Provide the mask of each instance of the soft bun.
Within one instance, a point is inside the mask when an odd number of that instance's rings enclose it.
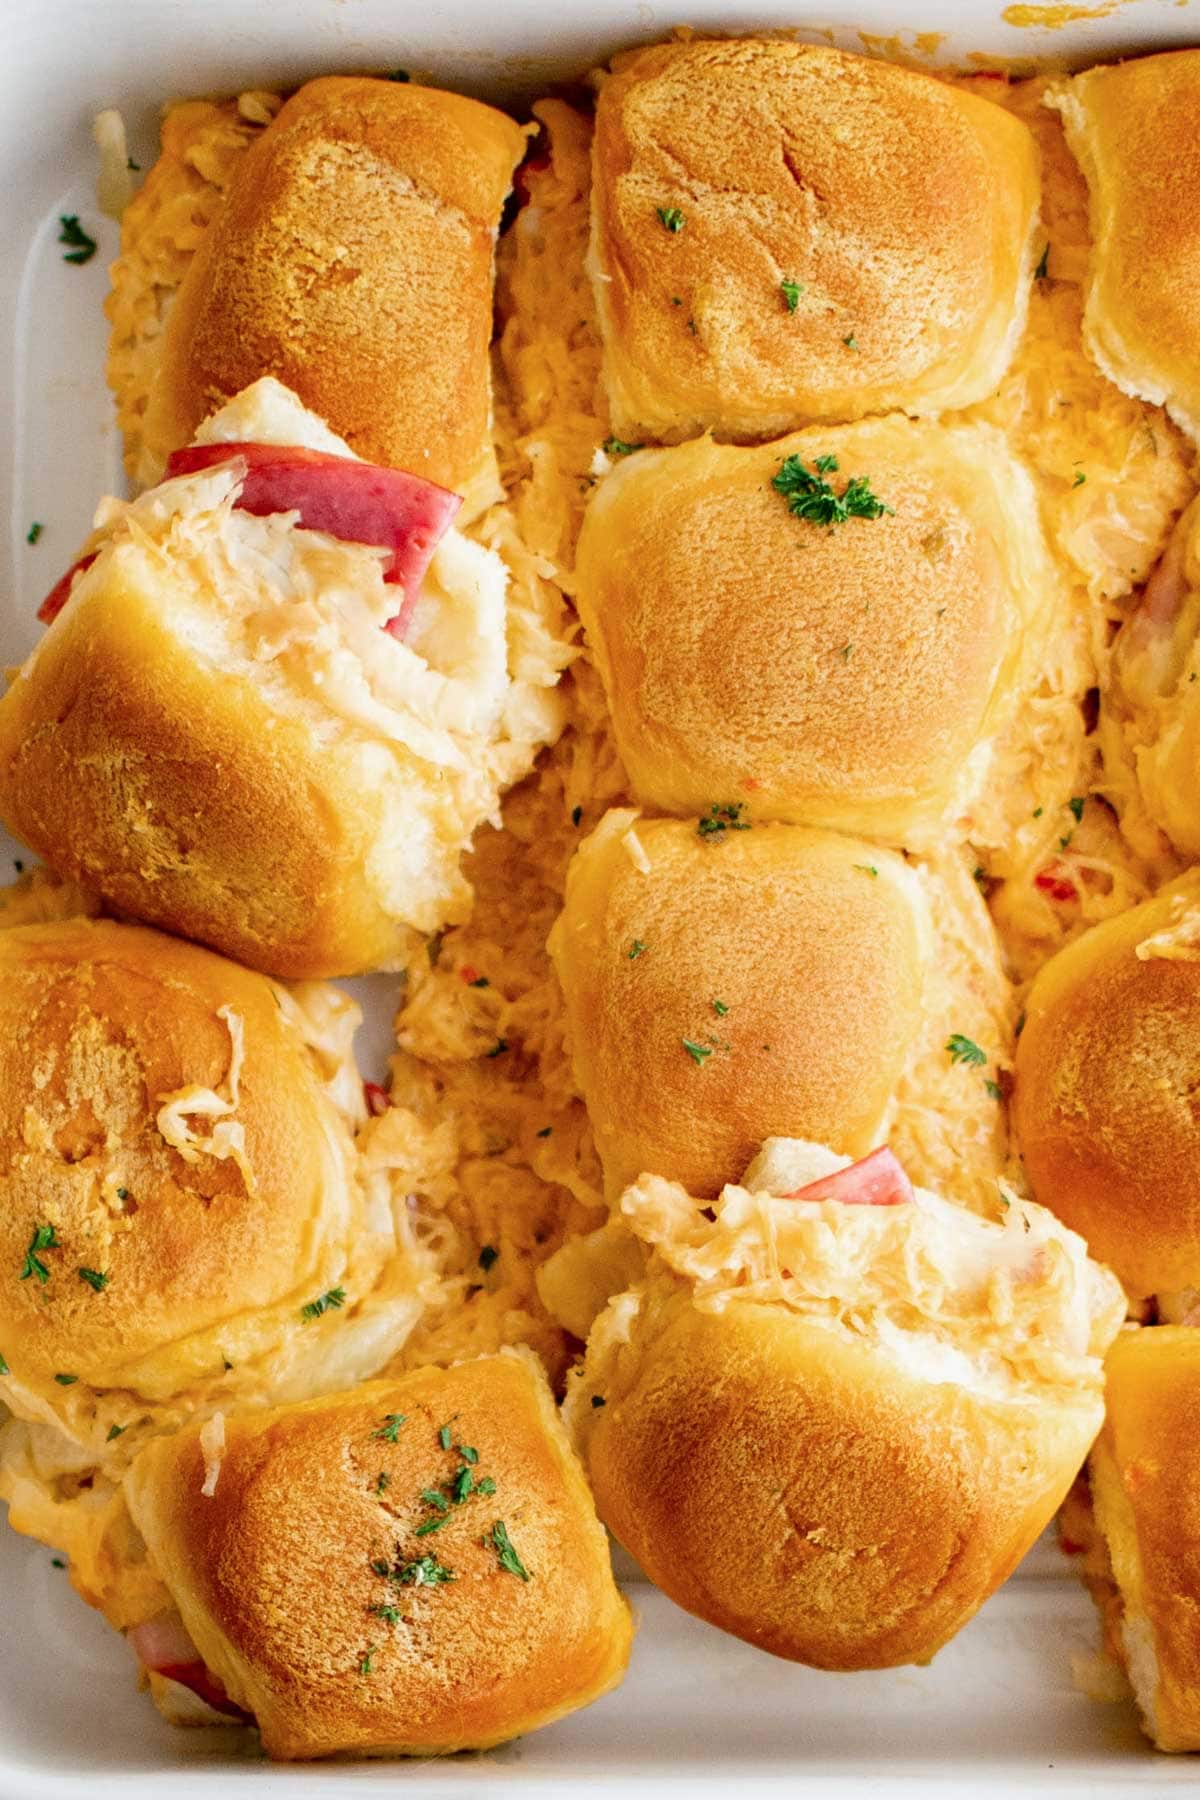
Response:
[[[447,1753],[493,1746],[557,1719],[617,1685],[628,1659],[633,1624],[611,1575],[608,1547],[540,1366],[528,1353],[509,1353],[363,1386],[348,1395],[229,1421],[214,1494],[204,1498],[205,1460],[196,1432],[155,1441],[125,1479],[128,1504],[166,1591],[207,1669],[256,1724],[273,1758]],[[467,1470],[468,1495],[456,1504],[454,1481]],[[447,1527],[418,1537],[420,1525],[441,1517]]]
[[[925,414],[981,400],[995,388],[1016,344],[1027,304],[1038,187],[1036,150],[1028,129],[1000,108],[922,74],[830,49],[761,39],[664,43],[620,58],[599,92],[594,153],[591,271],[605,346],[605,376],[614,431],[622,438],[675,441],[708,428],[733,438],[771,438],[816,418],[850,418],[893,408]]]
[[[390,1210],[372,1205],[357,1170],[349,1119],[330,1088],[330,1063],[353,1031],[358,1011],[339,996],[289,992],[200,948],[131,925],[78,919],[0,931],[0,1142],[6,1174],[0,1211],[0,1346],[4,1361],[0,1395],[16,1418],[57,1428],[54,1445],[69,1441],[94,1461],[125,1454],[149,1425],[270,1389],[306,1392],[374,1373],[401,1344],[421,1311],[420,1278],[396,1239]],[[304,1317],[303,1309],[336,1288],[344,1342],[332,1347],[326,1321]],[[387,1266],[387,1297],[375,1291]]]
[[[1013,1126],[1034,1194],[1086,1238],[1094,1253],[1112,1266],[1135,1298],[1200,1285],[1200,1124],[1193,1100],[1200,1082],[1200,872],[1192,872],[1165,888],[1155,899],[1094,927],[1045,964],[1028,995],[1026,1022],[1017,1046]]]
[[[1195,1625],[1200,1603],[1200,1471],[1196,1450],[1196,1421],[1200,1413],[1200,1330],[1159,1326],[1122,1333],[1110,1350],[1106,1367],[1106,1419],[1088,1465],[1095,1520],[1106,1545],[1113,1590],[1108,1599],[1108,1638],[1131,1681],[1147,1732],[1160,1750],[1200,1751],[1200,1640]]]
[[[590,1331],[584,1367],[568,1393],[567,1420],[584,1452],[601,1516],[656,1582],[686,1609],[772,1653],[828,1669],[865,1669],[928,1659],[969,1619],[1035,1540],[1068,1489],[1102,1419],[1102,1353],[1118,1328],[1124,1305],[1114,1278],[1087,1260],[1085,1245],[1042,1210],[1012,1200],[1001,1223],[989,1223],[918,1189],[911,1201],[876,1205],[783,1196],[845,1165],[818,1146],[775,1142],[708,1214],[683,1188],[646,1176],[622,1197],[621,1218],[647,1249],[645,1279],[613,1299]]]
[[[638,802],[669,813],[697,813],[719,795],[747,796],[761,815],[840,829],[907,845],[963,830],[965,817],[988,776],[998,738],[1036,680],[1057,585],[1042,538],[1033,484],[987,427],[932,427],[895,418],[815,429],[757,448],[718,447],[708,439],[632,457],[603,481],[589,507],[578,551],[579,605],[606,686],[618,748]],[[835,493],[858,475],[892,512],[827,528],[792,515],[772,480],[786,457],[799,457],[810,473],[821,458],[836,457]]]
[[[287,383],[367,460],[412,470],[463,495],[468,518],[501,494],[492,444],[489,374],[493,249],[502,205],[524,143],[524,132],[509,117],[472,99],[430,88],[361,77],[325,77],[301,87],[236,166],[224,205],[202,237],[170,310],[142,428],[141,481],[158,480],[168,453],[186,443],[203,417],[246,385],[269,373]]]
[[[499,554],[449,529],[435,551],[402,642],[383,628],[397,611],[397,588],[384,582],[382,551],[298,526],[294,512],[257,516],[237,507],[243,468],[236,460],[169,480],[132,503],[104,502],[89,547],[95,558],[75,579],[68,600],[0,703],[0,811],[11,829],[62,873],[93,886],[116,909],[284,978],[349,975],[402,963],[422,935],[465,917],[472,897],[459,864],[471,834],[562,723],[553,686],[569,653],[546,631],[509,616],[507,571]],[[201,428],[206,442],[259,438],[276,444],[327,447],[328,431],[279,384],[261,381]]]
[[[701,821],[643,819],[628,811],[610,812],[577,852],[568,873],[565,905],[548,942],[564,998],[575,1079],[588,1107],[610,1197],[646,1170],[682,1181],[694,1192],[713,1194],[738,1173],[764,1134],[816,1134],[845,1152],[859,1155],[887,1134],[904,1088],[916,1111],[944,1110],[958,1167],[998,1166],[1000,1122],[977,1074],[951,1065],[945,1045],[953,1031],[981,1039],[997,1054],[999,1022],[982,1004],[988,988],[1004,988],[993,943],[984,933],[975,970],[966,974],[950,948],[960,904],[932,878],[872,844],[785,824],[747,825],[737,808],[714,809]]]
[[[1186,49],[1090,69],[1049,92],[1046,102],[1061,113],[1071,148],[1086,177],[1089,191],[1092,242],[1083,329],[1084,344],[1103,373],[1125,392],[1165,407],[1193,439],[1200,435],[1200,299],[1195,278],[1200,208],[1200,145],[1193,125],[1200,103],[1200,51]]]

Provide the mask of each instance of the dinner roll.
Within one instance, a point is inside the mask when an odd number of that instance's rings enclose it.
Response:
[[[815,1133],[853,1155],[880,1141],[907,1104],[925,1120],[938,1112],[955,1144],[956,1166],[995,1173],[1003,1159],[1001,1109],[988,1097],[978,1068],[957,1065],[951,1036],[969,1037],[980,1065],[1003,1052],[1001,1021],[981,1001],[986,985],[1004,987],[991,934],[983,936],[977,971],[950,946],[959,901],[893,853],[857,840],[783,824],[752,825],[737,806],[714,809],[699,821],[644,819],[630,811],[611,811],[578,851],[568,873],[565,905],[548,942],[563,994],[575,1079],[587,1104],[610,1198],[646,1170],[682,1181],[694,1192],[714,1194],[738,1173],[764,1134]],[[924,1137],[917,1155],[922,1171],[937,1165],[937,1141]]]
[[[1124,391],[1165,407],[1193,437],[1200,435],[1200,303],[1195,280],[1196,257],[1200,249],[1200,143],[1192,126],[1200,103],[1200,51],[1185,49],[1088,70],[1049,91],[1046,103],[1061,112],[1071,148],[1088,182],[1092,239],[1083,330],[1085,345],[1102,371]]]
[[[688,1610],[771,1653],[829,1669],[853,1670],[927,1661],[973,1614],[1034,1542],[1068,1489],[1102,1420],[1102,1356],[1125,1311],[1116,1280],[1088,1259],[1083,1242],[1042,1209],[1006,1196],[994,1223],[908,1184],[898,1163],[890,1187],[815,1144],[774,1141],[710,1209],[680,1186],[647,1175],[623,1195],[619,1213],[648,1254],[644,1279],[613,1299],[594,1325],[565,1412],[587,1464],[601,1516],[654,1580]]]
[[[311,486],[328,466],[393,483],[404,478],[331,455],[337,440],[278,383],[259,382],[201,428],[201,454],[228,442],[229,460],[177,474],[131,503],[103,502],[67,599],[0,705],[0,813],[10,828],[60,872],[94,887],[116,910],[197,940],[273,975],[308,979],[399,965],[423,935],[467,916],[471,896],[459,862],[473,831],[562,725],[554,684],[571,651],[550,633],[509,617],[506,567],[496,552],[447,529],[416,592],[389,581],[386,550],[303,525],[297,510],[247,511],[241,445],[284,446]]]
[[[363,1105],[348,1049],[358,1008],[327,989],[288,991],[205,950],[135,926],[104,920],[75,920],[0,931],[0,1133],[6,1177],[0,1196],[0,1397],[17,1418],[50,1427],[96,1462],[125,1454],[149,1427],[239,1398],[344,1384],[376,1371],[403,1341],[421,1311],[419,1265],[399,1240],[390,1205],[378,1203],[359,1177],[350,1128]],[[328,1329],[335,1313],[344,1337],[335,1345]]]
[[[592,276],[605,344],[605,378],[614,431],[623,439],[677,440],[709,428],[732,438],[769,438],[816,418],[847,419],[892,408],[925,414],[978,401],[996,387],[1022,328],[1034,258],[1032,233],[1038,201],[1037,155],[1028,129],[1000,108],[917,72],[831,49],[764,39],[670,42],[622,56],[599,92],[594,150]]]
[[[1127,837],[1149,860],[1162,853],[1161,833],[1177,851],[1190,860],[1200,858],[1200,503],[1193,502],[1183,513],[1161,559],[1116,638],[1101,701],[1100,730],[1107,782]]]
[[[525,134],[509,117],[472,99],[416,85],[354,76],[321,78],[303,86],[240,159],[221,210],[200,240],[169,313],[142,426],[140,480],[160,480],[167,455],[188,441],[203,417],[263,374],[287,383],[367,460],[410,469],[464,495],[466,517],[476,514],[501,495],[491,434],[489,367],[494,244],[502,206]],[[137,233],[139,214],[132,215],[126,233]]]
[[[1059,586],[1043,542],[1033,484],[989,427],[930,427],[896,417],[837,428],[823,427],[756,448],[719,447],[708,439],[631,457],[602,482],[589,507],[579,549],[579,605],[605,684],[619,750],[638,801],[668,813],[695,813],[727,793],[751,800],[756,813],[911,844],[967,830],[971,804],[993,772],[996,746],[1043,667],[1042,651]],[[864,481],[872,499],[860,516],[839,517],[837,506]]]
[[[529,1353],[508,1353],[363,1386],[346,1395],[230,1420],[213,1486],[196,1432],[158,1440],[143,1453],[125,1480],[128,1503],[163,1585],[164,1614],[130,1634],[168,1707],[172,1678],[253,1718],[269,1756],[285,1760],[333,1755],[434,1754],[489,1747],[551,1722],[617,1685],[628,1660],[633,1623],[611,1575],[608,1545],[539,1364]],[[180,1664],[166,1634],[173,1607],[194,1647],[194,1667]]]
[[[1108,1581],[1093,1584],[1107,1622],[1106,1639],[1130,1680],[1148,1734],[1162,1751],[1200,1751],[1200,1472],[1196,1444],[1196,1421],[1200,1413],[1200,1331],[1174,1325],[1125,1331],[1112,1346],[1106,1365],[1106,1419],[1089,1461],[1088,1471],[1095,1521],[1108,1552]]]
[[[1028,997],[1026,1022],[1018,1046],[1012,1121],[1035,1196],[1086,1237],[1093,1253],[1112,1266],[1135,1298],[1200,1286],[1200,1123],[1193,1100],[1200,1085],[1200,871],[1192,871],[1146,902],[1089,930],[1043,966]]]

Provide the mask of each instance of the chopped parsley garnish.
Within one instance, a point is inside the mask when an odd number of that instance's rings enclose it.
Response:
[[[383,1622],[389,1625],[394,1626],[402,1622],[404,1615],[398,1608],[388,1605],[375,1605],[367,1609],[370,1615],[378,1618]]]
[[[730,830],[742,831],[751,829],[751,822],[740,817],[747,806],[744,802],[710,806],[708,814],[698,820],[697,833],[703,838],[719,838]]]
[[[102,1292],[109,1283],[110,1277],[105,1273],[84,1267],[79,1267],[76,1272],[80,1279],[86,1283],[97,1293]]]
[[[950,1056],[952,1063],[978,1067],[984,1066],[987,1061],[987,1053],[971,1039],[962,1034],[954,1033],[947,1039],[945,1047]]]
[[[853,642],[847,642],[841,649],[840,654],[844,661],[848,661],[853,652],[854,646]]]
[[[0,1376],[6,1376],[10,1373],[10,1369],[6,1359],[1,1353],[0,1356]]]
[[[1038,819],[1043,815],[1044,807],[1040,806],[1033,811],[1032,816],[1034,819]]]
[[[345,1290],[340,1286],[328,1291],[312,1302],[308,1303],[301,1308],[301,1318],[307,1321],[321,1317],[329,1311],[339,1309],[344,1305],[346,1298]]]
[[[671,233],[677,233],[682,230],[685,223],[685,215],[678,207],[657,207],[656,215],[662,225]]]
[[[1069,799],[1067,805],[1077,823],[1082,819],[1085,803],[1085,797],[1077,796]]]
[[[44,529],[41,521],[33,521],[30,526],[26,535],[26,542],[30,545],[36,545]]]
[[[493,1059],[504,1053],[509,1049],[509,1045],[508,1041],[502,1038],[498,1038],[493,1048],[486,1052],[487,1059]]]
[[[76,1384],[80,1378],[77,1375],[65,1373],[55,1373],[54,1378],[55,1382],[64,1387]]]
[[[635,938],[628,953],[628,960],[636,960],[645,953],[647,947],[644,941]]]
[[[125,1202],[129,1197],[129,1190],[125,1187],[121,1186],[116,1189],[117,1197],[120,1201]]]
[[[57,1569],[66,1569],[67,1565],[65,1560],[57,1556],[52,1558],[52,1566]]]
[[[393,1443],[398,1441],[399,1431],[406,1422],[406,1416],[397,1412],[386,1415],[384,1424],[372,1434],[373,1438],[380,1439]]]
[[[1076,488],[1086,483],[1087,478],[1085,472],[1080,468],[1076,468],[1073,481],[1072,486]]]
[[[440,1447],[444,1450],[448,1450],[451,1448],[452,1434],[450,1425],[448,1423],[439,1429],[438,1435]]]
[[[67,247],[62,258],[65,262],[76,265],[86,264],[96,252],[97,243],[82,227],[77,215],[59,215],[60,230],[57,242]]]
[[[1048,268],[1049,244],[1048,240],[1044,247],[1034,273],[1035,280],[1043,280],[1047,278]]]
[[[401,1585],[419,1586],[446,1583],[456,1579],[453,1571],[439,1563],[434,1555],[428,1554],[398,1565],[390,1577]]]
[[[719,999],[714,998],[711,1003],[714,1013],[719,1017],[723,1017],[727,1015],[730,1010],[728,1004]]]
[[[107,1435],[106,1442],[110,1443],[116,1440],[119,1436],[123,1434],[127,1427],[115,1424],[111,1426]]]
[[[380,1471],[377,1477],[375,1488],[376,1495],[382,1495],[390,1485],[391,1476],[385,1471]]]
[[[475,1495],[493,1495],[496,1491],[496,1482],[492,1477],[487,1476],[476,1483],[474,1490]]]
[[[786,309],[789,314],[794,314],[797,309],[799,299],[805,291],[804,284],[794,281],[785,279],[780,282],[780,289]]]
[[[627,442],[615,437],[608,437],[601,446],[605,454],[616,457],[626,456],[644,447],[642,442]]]
[[[593,1409],[604,1407],[606,1403],[605,1397],[598,1395],[591,1395],[591,1405]]]
[[[1070,844],[1074,835],[1073,831],[1069,831],[1066,835],[1060,837],[1058,841],[1058,846],[1060,850],[1065,850]]]
[[[486,1273],[490,1270],[498,1259],[499,1253],[493,1245],[486,1245],[481,1249],[478,1259],[479,1265]]]
[[[853,350],[857,350],[859,348],[856,337],[853,332],[842,339],[845,346]]]
[[[447,1512],[449,1503],[443,1493],[437,1489],[429,1488],[421,1491],[420,1498],[428,1504],[433,1506],[441,1513]]]
[[[390,1578],[392,1572],[391,1567],[386,1559],[376,1559],[371,1562],[370,1566],[373,1572],[383,1578]]]
[[[466,1463],[473,1466],[477,1464],[479,1460],[479,1455],[478,1450],[470,1446],[460,1445],[456,1447],[458,1453]]]
[[[873,520],[895,511],[872,493],[867,476],[853,476],[839,496],[825,476],[838,470],[838,459],[831,455],[818,456],[811,471],[798,454],[785,457],[770,485],[785,498],[789,510],[794,516],[817,524],[835,526],[853,517]]]
[[[976,865],[972,873],[974,882],[982,889],[986,886],[989,878],[985,869],[982,865]]]
[[[866,873],[873,878],[877,878],[879,872],[877,866],[868,864],[856,864],[852,866],[857,871]]]
[[[548,1139],[552,1134],[552,1127],[549,1126],[539,1129],[536,1135],[539,1139]]]
[[[496,1521],[490,1535],[490,1542],[495,1550],[501,1567],[526,1582],[531,1579],[509,1537],[504,1521]]]
[[[683,1036],[680,1041],[682,1046],[698,1067],[703,1067],[705,1062],[713,1053],[712,1048],[697,1043]]]
[[[361,1676],[369,1676],[373,1671],[374,1659],[377,1653],[378,1646],[370,1646],[364,1655],[359,1666],[359,1672]]]
[[[409,83],[411,78],[408,71],[402,68],[398,68],[388,74],[386,78],[390,81],[398,83]]]
[[[25,1280],[35,1275],[40,1284],[44,1285],[50,1280],[50,1270],[40,1257],[40,1252],[61,1247],[54,1225],[35,1225],[19,1279]]]
[[[572,809],[571,816],[572,824],[577,827],[581,821],[582,815],[582,807],[578,805]]]
[[[999,1084],[991,1078],[986,1078],[984,1082],[985,1090],[990,1098],[995,1101],[1000,1101],[1002,1097],[1002,1092]]]
[[[488,977],[484,976],[478,976],[468,982],[469,987],[476,989],[485,989],[490,987],[490,981]]]
[[[428,1519],[415,1529],[414,1535],[418,1537],[431,1534],[439,1530],[449,1522],[449,1512]]]
[[[451,1484],[451,1499],[453,1504],[462,1505],[470,1495],[474,1486],[474,1475],[471,1466],[464,1465],[456,1474]]]

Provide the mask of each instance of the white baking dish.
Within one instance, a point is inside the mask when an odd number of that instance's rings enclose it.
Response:
[[[499,1753],[432,1764],[267,1768],[226,1732],[173,1733],[133,1687],[131,1654],[74,1596],[50,1552],[0,1530],[0,1798],[14,1800],[137,1792],[218,1798],[250,1784],[271,1797],[341,1795],[387,1784],[450,1797],[503,1788],[554,1794],[655,1785],[797,1787],[812,1795],[900,1797],[928,1790],[1057,1797],[1158,1792],[1200,1780],[1196,1762],[1157,1756],[1145,1748],[1129,1706],[1091,1703],[1072,1684],[1072,1654],[1087,1654],[1096,1637],[1089,1601],[1045,1545],[931,1668],[852,1677],[822,1675],[776,1661],[689,1619],[648,1585],[632,1585],[643,1624],[626,1686],[588,1711]],[[90,118],[99,106],[120,105],[131,125],[134,158],[153,160],[157,108],[166,97],[294,83],[321,71],[405,67],[451,86],[514,101],[582,71],[623,43],[659,36],[678,23],[723,29],[788,26],[853,47],[917,51],[917,32],[946,34],[925,52],[956,62],[973,53],[1077,62],[1200,39],[1185,0],[1113,0],[1072,21],[1068,6],[1043,8],[1062,28],[1019,28],[976,0],[828,0],[671,0],[569,0],[555,8],[540,0],[408,0],[4,0],[0,81],[0,405],[11,429],[0,437],[0,473],[8,515],[0,605],[0,659],[16,661],[36,638],[35,608],[87,529],[95,497],[118,480],[118,452],[103,378],[105,262],[115,248],[116,227],[96,220]],[[368,1004],[364,1062],[383,1062],[393,1001],[387,978],[355,985]],[[101,255],[83,269],[65,265],[55,241],[58,214],[77,212],[101,240]],[[34,519],[44,526],[36,546],[25,541]],[[0,838],[0,857],[20,854]]]

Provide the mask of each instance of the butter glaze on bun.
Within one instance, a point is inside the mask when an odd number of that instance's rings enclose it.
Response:
[[[228,1421],[214,1494],[202,1496],[206,1459],[195,1431],[155,1441],[125,1478],[128,1503],[166,1590],[203,1662],[258,1725],[267,1754],[285,1760],[335,1755],[427,1755],[490,1747],[551,1722],[616,1686],[625,1670],[632,1634],[630,1611],[613,1582],[607,1542],[540,1365],[528,1352],[501,1355],[370,1384],[343,1396]],[[430,1535],[413,1534],[437,1513],[424,1494],[441,1489],[447,1526]],[[456,1504],[446,1497],[465,1467],[485,1488]],[[474,1464],[456,1449],[461,1444],[478,1453]]]
[[[771,438],[817,418],[850,419],[891,408],[929,414],[984,399],[1000,381],[1024,322],[1038,202],[1037,154],[1028,129],[997,106],[918,73],[826,48],[752,39],[662,44],[620,57],[599,92],[595,135],[591,272],[605,345],[605,376],[614,431],[622,438],[675,441],[706,429],[731,438]]]
[[[669,813],[698,813],[717,795],[745,796],[762,816],[839,829],[909,845],[958,831],[989,774],[997,740],[1037,678],[1058,584],[1041,536],[1034,487],[996,433],[982,427],[935,427],[895,418],[815,429],[757,448],[720,447],[707,440],[630,457],[602,482],[589,507],[579,549],[579,607],[603,676],[620,753],[638,802]],[[772,482],[786,457],[799,457],[809,471],[823,456],[837,457],[834,492],[861,475],[892,514],[826,526],[793,516]]]
[[[306,1393],[374,1373],[401,1344],[421,1311],[419,1272],[398,1241],[390,1207],[377,1205],[358,1174],[349,1118],[330,1087],[328,1052],[354,1032],[358,1009],[334,994],[321,1017],[321,991],[290,992],[205,950],[132,925],[78,920],[0,931],[0,1144],[6,1173],[0,1215],[2,1398],[19,1419],[50,1426],[97,1461],[125,1454],[146,1424],[273,1391]],[[331,1344],[327,1320],[304,1318],[302,1308],[338,1287],[341,1347]],[[388,1296],[376,1291],[386,1263]]]
[[[1200,140],[1193,126],[1200,106],[1200,50],[1181,50],[1090,69],[1049,91],[1046,103],[1061,113],[1070,146],[1088,182],[1092,241],[1083,329],[1084,344],[1104,374],[1125,392],[1164,406],[1193,439],[1200,437],[1200,301],[1195,272],[1200,249]]]
[[[644,819],[630,811],[613,811],[581,846],[569,869],[565,905],[548,942],[565,1001],[575,1079],[586,1102],[610,1197],[646,1170],[683,1181],[694,1192],[714,1194],[738,1173],[764,1134],[816,1132],[848,1153],[861,1155],[888,1133],[902,1089],[921,1114],[944,1106],[959,1163],[977,1170],[999,1146],[956,1116],[968,1086],[944,1049],[950,1032],[964,1030],[995,1045],[996,1024],[982,1017],[980,996],[989,983],[1003,987],[990,938],[981,947],[979,972],[961,974],[948,947],[959,902],[893,853],[857,840],[780,823],[737,828],[720,821]],[[970,1090],[982,1105],[984,1089],[974,1070]]]
[[[325,77],[302,86],[237,164],[223,208],[204,233],[171,309],[144,421],[140,479],[158,481],[168,454],[187,442],[204,416],[265,374],[289,385],[367,460],[404,468],[463,494],[467,519],[501,496],[491,436],[489,365],[494,243],[502,205],[524,145],[524,131],[504,114],[469,98],[421,86],[360,77]]]
[[[1200,1081],[1200,872],[1189,872],[1151,900],[1093,928],[1045,964],[1028,995],[1026,1023],[1017,1046],[1013,1117],[1015,1133],[1035,1196],[1086,1237],[1094,1254],[1112,1266],[1134,1298],[1200,1286],[1200,1124],[1194,1100]]]
[[[565,1413],[586,1460],[601,1516],[657,1584],[686,1609],[772,1653],[828,1669],[854,1670],[926,1661],[970,1618],[1036,1539],[1068,1489],[1102,1420],[1102,1356],[1125,1311],[1114,1277],[1088,1260],[1083,1242],[1042,1209],[1013,1200],[996,1224],[919,1189],[910,1203],[875,1206],[786,1197],[845,1162],[815,1144],[774,1141],[707,1215],[682,1187],[647,1175],[623,1195],[619,1215],[647,1252],[645,1279],[609,1302],[589,1335],[585,1364],[570,1388]]]
[[[1110,1598],[1109,1639],[1130,1679],[1148,1735],[1162,1751],[1200,1751],[1200,1458],[1197,1451],[1196,1422],[1200,1414],[1200,1332],[1194,1328],[1159,1326],[1124,1332],[1111,1347],[1106,1366],[1106,1420],[1088,1464],[1095,1520],[1106,1544],[1115,1593]]]

